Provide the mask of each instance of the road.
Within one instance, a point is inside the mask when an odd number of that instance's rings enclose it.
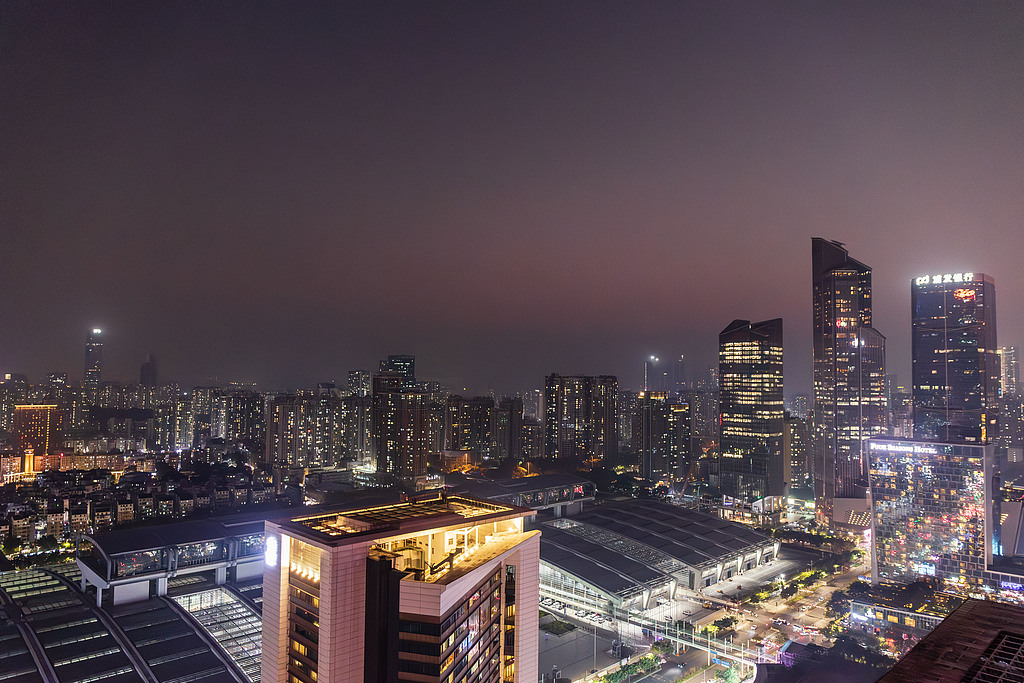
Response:
[[[753,648],[753,641],[776,640],[780,643],[790,640],[806,643],[828,644],[823,637],[802,632],[803,627],[812,626],[822,630],[829,622],[824,610],[833,591],[845,588],[868,569],[862,564],[810,590],[802,589],[793,603],[773,599],[753,611],[744,609],[737,613],[741,620],[734,628],[731,637],[735,644]],[[618,631],[611,621],[597,629],[597,653],[595,662],[594,647],[594,627],[591,622],[575,618],[572,609],[557,610],[549,607],[541,608],[577,625],[577,629],[559,637],[542,632],[539,672],[551,673],[553,665],[559,668],[562,675],[578,681],[594,668],[601,669],[615,663],[610,651],[613,639],[622,639],[639,651],[646,649],[655,638],[642,638],[634,627]],[[817,557],[817,553],[788,552],[771,564],[724,582],[714,588],[730,598],[748,593],[757,586],[782,574],[795,575]],[[673,683],[688,670],[707,664],[708,652],[692,648],[677,660],[670,661],[661,670],[643,679],[660,683]],[[705,610],[695,601],[677,601],[672,605],[655,605],[644,616],[668,623],[676,619],[694,621],[713,610]],[[708,681],[714,677],[714,668],[708,671]]]
[[[834,591],[845,589],[861,575],[868,571],[867,565],[862,563],[841,574],[833,576],[826,583],[818,585],[811,589],[803,589],[792,599],[792,604],[785,600],[773,598],[754,610],[752,614],[748,611],[742,612],[740,622],[735,628],[735,642],[739,643],[754,640],[770,639],[776,634],[781,634],[781,640],[793,640],[804,643],[814,643],[828,646],[827,638],[804,631],[807,626],[823,630],[831,620],[825,615],[825,608]]]

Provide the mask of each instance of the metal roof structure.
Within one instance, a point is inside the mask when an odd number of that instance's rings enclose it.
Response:
[[[174,601],[181,605],[231,657],[247,680],[252,683],[260,683],[260,658],[262,643],[262,616],[225,588],[218,588],[175,597]]]
[[[657,501],[629,499],[609,502],[588,508],[581,514],[566,518],[556,518],[542,522],[541,557],[543,562],[608,594],[623,598],[674,580],[687,584],[689,574],[718,566],[736,557],[774,546],[775,541],[744,526],[689,509]]]
[[[1019,683],[1024,680],[1024,608],[1014,605],[985,600],[968,599],[919,642],[887,673],[879,679],[879,683]]]
[[[262,582],[257,581],[236,585],[220,586],[211,591],[207,581],[183,581],[175,598],[161,597],[120,605],[97,607],[91,595],[81,592],[79,568],[73,563],[48,567],[0,573],[0,681],[78,683],[111,682],[208,683],[227,681],[254,683],[259,680]],[[194,613],[185,607],[196,603],[209,608],[208,613]],[[197,598],[191,596],[217,592],[215,599]]]
[[[265,515],[254,518],[233,522],[226,518],[214,520],[188,520],[149,527],[112,530],[85,536],[108,557],[112,555],[156,549],[171,546],[263,532]]]

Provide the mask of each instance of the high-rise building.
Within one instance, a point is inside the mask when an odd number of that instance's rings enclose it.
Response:
[[[260,393],[255,391],[239,390],[217,391],[211,402],[211,428],[213,436],[240,443],[254,455],[264,452],[267,433],[265,397]]]
[[[1017,395],[1017,390],[1020,380],[1020,369],[1017,348],[1013,346],[1000,347],[999,352],[1001,370],[1000,397],[1011,397]]]
[[[809,444],[808,426],[805,418],[787,413],[784,418],[785,426],[783,445],[785,456],[790,464],[790,484],[795,485],[802,485],[806,483],[810,468],[808,464]]]
[[[862,455],[861,440],[887,433],[888,425],[885,401],[885,337],[872,327],[871,268],[851,258],[841,242],[812,238],[813,346],[813,394],[812,460],[817,514],[821,522],[842,526],[851,524],[852,517],[861,518],[867,510],[866,493],[868,485],[867,463]]]
[[[379,361],[379,373],[386,374],[396,373],[402,375],[402,388],[405,390],[410,390],[414,388],[416,383],[415,370],[415,356],[411,355],[389,355],[386,360]]]
[[[865,441],[865,450],[871,461],[871,490],[874,509],[872,575],[875,582],[888,580],[909,583],[921,578],[930,577],[965,587],[978,587],[986,582],[986,569],[992,562],[992,546],[986,539],[992,539],[991,491],[986,485],[986,469],[994,460],[994,446],[981,444],[958,444],[878,438]]]
[[[614,459],[617,449],[617,421],[616,416],[617,378],[613,376],[564,376],[553,374],[546,377],[545,386],[545,456],[553,458],[566,458],[581,461]]]
[[[755,323],[745,320],[735,320],[721,332],[719,339],[719,397],[721,432],[719,472],[719,483],[723,496],[746,503],[770,497],[780,497],[785,495],[789,477],[789,464],[783,456],[783,328],[781,318]]]
[[[155,357],[151,354],[149,354],[146,361],[140,366],[140,386],[152,388],[157,386],[157,362]]]
[[[350,393],[357,396],[365,396],[369,395],[371,387],[371,377],[369,372],[364,370],[349,370],[348,375],[347,387]]]
[[[44,459],[48,455],[56,454],[61,447],[64,436],[64,417],[57,405],[24,404],[15,406],[14,415],[14,433],[18,452],[23,458],[23,471],[28,472],[35,471],[35,459]]]
[[[266,522],[263,602],[262,680],[266,683],[304,682],[333,683],[374,683],[471,681],[483,683],[533,683],[538,680],[539,531],[525,531],[524,522],[533,510],[443,494],[433,498],[316,515],[299,515],[285,521]]]
[[[266,449],[265,461],[300,466],[334,466],[346,455],[347,444],[344,438],[343,400],[333,392],[320,390],[314,395],[308,394],[279,396],[270,401],[268,409]]]
[[[639,437],[640,472],[642,476],[653,483],[684,481],[689,471],[692,419],[689,405],[670,399],[666,392],[640,392],[640,405],[635,414],[637,423],[630,430]]]
[[[1000,378],[1000,360],[997,348],[995,290],[993,278],[983,274],[967,272],[920,276],[912,281],[911,299],[913,320],[912,341],[913,380],[912,395],[915,439],[963,443],[984,443],[995,439],[998,434],[998,394]]]
[[[102,379],[102,351],[103,347],[102,334],[102,330],[98,328],[93,328],[87,336],[85,351],[85,363],[84,386],[89,389],[97,389]]]
[[[451,451],[470,451],[485,459],[490,458],[494,447],[494,440],[492,435],[495,407],[493,398],[486,396],[468,398],[458,395],[448,396],[445,436],[445,449]]]
[[[672,375],[670,389],[671,392],[677,394],[689,389],[689,377],[685,355],[681,354],[678,358],[672,361],[671,369]]]
[[[27,378],[23,375],[12,373],[6,373],[0,383],[0,431],[13,431],[15,407],[18,404],[27,402],[29,387]]]
[[[523,453],[523,438],[524,408],[522,399],[517,396],[500,398],[494,413],[494,420],[492,430],[495,446],[493,457],[497,460],[502,461],[509,458],[519,460]]]
[[[431,422],[429,394],[406,388],[406,377],[400,373],[382,373],[373,377],[371,417],[372,423],[372,448],[378,473],[387,473],[412,483],[427,473],[428,457],[431,452]]]

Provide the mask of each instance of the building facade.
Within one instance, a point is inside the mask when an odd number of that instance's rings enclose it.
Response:
[[[524,531],[524,520],[534,511],[460,496],[443,497],[267,522],[263,604],[262,680],[266,682],[369,683],[482,681],[492,683],[534,683],[538,677],[539,531]]]
[[[613,459],[617,451],[618,434],[616,414],[617,378],[613,376],[564,376],[553,374],[546,377],[544,397],[545,426],[545,456],[552,458],[567,458],[581,461]]]
[[[992,564],[993,504],[990,487],[986,485],[986,468],[993,468],[994,445],[958,444],[912,440],[871,439],[865,442],[865,451],[871,462],[871,495],[873,503],[873,533],[872,575],[875,582],[888,580],[906,583],[929,577],[966,589],[978,589],[987,582],[986,570]]]
[[[423,392],[404,389],[405,379],[401,373],[386,373],[373,376],[371,417],[372,423],[372,446],[377,472],[390,474],[409,481],[425,475],[431,450],[431,422],[429,396]]]
[[[812,476],[815,488],[816,512],[821,522],[849,527],[852,517],[867,510],[866,496],[868,471],[860,446],[863,439],[887,434],[888,426],[885,386],[885,337],[872,327],[871,268],[851,258],[841,242],[812,238],[813,331],[813,375]]]
[[[640,472],[643,477],[653,483],[684,481],[689,471],[692,424],[692,418],[689,405],[669,398],[666,392],[646,391],[639,394],[639,406],[635,413],[636,423],[630,430],[639,437]]]
[[[102,353],[103,347],[102,332],[99,328],[94,328],[88,333],[85,350],[84,385],[87,389],[94,390],[98,388],[102,379]]]
[[[1001,369],[996,333],[995,287],[992,278],[983,274],[966,272],[920,276],[912,281],[912,334],[914,439],[969,443],[985,443],[998,437],[998,401]]]
[[[1000,397],[1012,397],[1017,395],[1017,390],[1020,380],[1020,368],[1017,347],[1013,346],[1004,346],[999,348],[1000,368],[1001,381],[1000,384]]]
[[[734,320],[719,336],[719,405],[721,432],[719,468],[719,483],[723,496],[746,503],[766,498],[784,496],[789,478],[789,464],[783,456],[783,329],[781,318],[755,323],[744,320]]]

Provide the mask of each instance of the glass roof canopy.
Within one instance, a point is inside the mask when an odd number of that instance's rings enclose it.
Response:
[[[122,649],[121,645],[96,615],[92,608],[82,600],[82,595],[48,572],[35,569],[0,574],[0,591],[24,614],[24,625],[32,631],[60,683],[92,683],[98,681],[138,681],[140,675]]]
[[[250,682],[260,683],[260,662],[262,647],[262,617],[223,587],[210,590],[171,598],[193,616],[196,620],[220,645],[233,659]]]

